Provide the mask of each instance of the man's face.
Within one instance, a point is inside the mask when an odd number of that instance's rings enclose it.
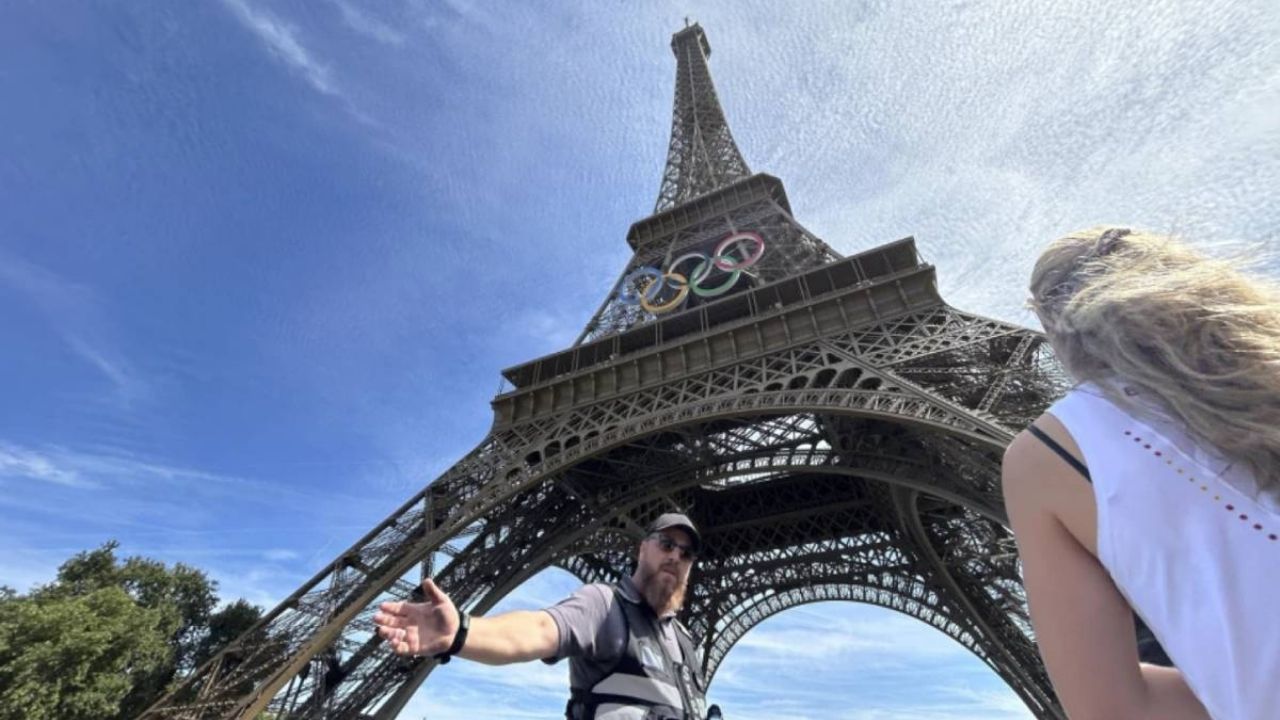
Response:
[[[694,562],[692,554],[692,538],[688,532],[680,528],[668,528],[650,535],[640,545],[637,570],[637,585],[655,611],[662,613],[678,607],[682,602],[690,571]]]

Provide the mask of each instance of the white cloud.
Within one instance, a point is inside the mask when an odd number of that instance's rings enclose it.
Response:
[[[779,616],[776,621],[766,622],[748,632],[735,647],[735,651],[761,662],[803,662],[807,660],[828,661],[875,657],[881,662],[890,661],[906,664],[925,658],[955,657],[967,653],[962,647],[935,629],[919,621],[887,611],[876,620],[855,620],[843,617],[831,618],[829,614],[802,608]]]
[[[362,35],[388,45],[398,46],[404,44],[406,37],[404,33],[359,9],[357,6],[346,0],[332,0],[339,9],[344,22],[353,30]]]
[[[243,599],[266,610],[272,609],[303,583],[314,569],[299,569],[269,563],[244,566],[211,566],[202,563],[199,567],[207,572],[210,578],[218,583],[218,596],[224,602]]]
[[[58,461],[49,455],[6,443],[0,442],[0,480],[9,479],[26,479],[79,488],[99,487],[97,483],[85,477],[77,468]]]
[[[281,548],[275,548],[264,551],[262,555],[264,559],[272,561],[279,561],[294,560],[299,558],[299,554],[295,551]]]
[[[110,324],[101,311],[101,301],[89,287],[69,280],[46,268],[0,250],[0,286],[7,286],[23,296],[43,313],[53,330],[74,354],[94,368],[111,383],[110,399],[123,408],[131,408],[137,401],[150,397],[152,388],[143,375],[110,338]]]
[[[560,315],[541,307],[528,307],[509,316],[494,335],[494,340],[506,346],[515,345],[524,348],[530,358],[557,351],[571,346],[581,332],[586,318],[575,313],[571,316]]]
[[[863,604],[827,602],[792,609],[768,619],[748,633],[726,657],[711,687],[710,699],[733,711],[733,716],[753,719],[816,716],[859,719],[908,718],[915,720],[1021,719],[1031,717],[1021,703],[977,657],[931,626],[887,609]]]
[[[238,19],[262,41],[274,56],[299,73],[313,88],[322,93],[335,96],[341,95],[332,80],[329,68],[316,60],[298,38],[296,28],[273,16],[268,11],[252,8],[247,0],[224,0],[224,4],[232,10]]]
[[[38,449],[26,447],[0,440],[0,479],[30,479],[77,487],[102,487],[109,484],[132,483],[160,480],[177,484],[192,483],[219,483],[242,484],[249,482],[240,478],[157,462],[130,456],[77,451],[57,446],[48,446]]]
[[[113,538],[120,540],[128,552],[222,569],[232,578],[264,561],[278,577],[280,564],[297,571],[289,582],[297,582],[356,538],[395,505],[358,491],[350,493],[208,471],[166,461],[118,453],[84,451],[56,446],[31,447],[0,439],[0,524],[15,534],[6,552],[40,552],[53,566],[71,554]]]
[[[135,397],[140,393],[141,384],[136,373],[122,357],[110,357],[107,350],[95,347],[84,339],[76,336],[68,336],[67,341],[72,350],[106,376],[125,398]]]
[[[466,662],[436,671],[424,688],[430,688],[415,696],[401,716],[407,718],[428,717],[434,720],[466,720],[483,717],[545,718],[549,709],[562,709],[569,693],[568,662],[551,666],[538,662],[496,667]]]
[[[163,490],[167,493],[184,491],[190,494],[177,497],[188,503],[194,495],[242,498],[258,502],[274,503],[284,500],[297,501],[321,499],[351,509],[359,506],[364,511],[370,503],[382,503],[364,493],[349,495],[329,490],[318,493],[302,486],[204,470],[122,451],[86,451],[54,445],[30,447],[0,439],[0,479],[35,480],[61,485],[88,488],[111,488],[116,491],[131,488]],[[150,497],[147,502],[159,502],[162,497]]]
[[[265,609],[272,608],[310,576],[314,569],[273,562],[239,562],[244,558],[260,557],[258,552],[207,548],[202,551],[186,548],[179,550],[141,547],[127,540],[115,551],[118,559],[139,555],[171,564],[183,562],[205,572],[217,585],[218,598],[225,603],[242,598]],[[99,546],[104,538],[84,546],[31,548],[21,538],[0,537],[0,555],[6,559],[0,566],[0,584],[25,593],[38,585],[53,581],[59,566],[76,553]]]
[[[0,564],[0,586],[6,586],[22,593],[26,593],[38,585],[46,583],[54,579],[57,567],[66,558],[61,556],[55,557],[48,553],[22,549],[15,550],[5,547],[0,549],[3,554],[4,562]]]

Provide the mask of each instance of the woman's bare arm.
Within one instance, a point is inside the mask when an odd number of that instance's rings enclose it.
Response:
[[[1004,495],[1009,518],[1017,540],[1036,639],[1055,689],[1071,720],[1155,719],[1170,720],[1208,720],[1209,716],[1190,691],[1177,670],[1139,664],[1132,611],[1095,555],[1096,539],[1085,534],[1097,525],[1093,491],[1088,482],[1032,435],[1024,433],[1015,438],[1005,454],[1003,470]],[[1065,429],[1052,416],[1045,416],[1036,424],[1070,451],[1078,452]]]

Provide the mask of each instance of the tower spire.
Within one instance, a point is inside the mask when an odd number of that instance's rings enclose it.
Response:
[[[667,160],[654,213],[660,212],[749,176],[751,172],[736,145],[721,108],[707,64],[710,48],[705,33],[697,22],[689,25],[686,18],[686,27],[673,34],[671,46],[677,60],[677,72],[672,127]]]

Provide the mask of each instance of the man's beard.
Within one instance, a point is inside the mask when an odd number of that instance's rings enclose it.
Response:
[[[686,590],[686,581],[679,576],[678,571],[672,576],[673,582],[664,582],[663,577],[667,573],[660,569],[655,573],[647,578],[642,590],[645,600],[655,612],[660,616],[677,610],[682,606]]]

